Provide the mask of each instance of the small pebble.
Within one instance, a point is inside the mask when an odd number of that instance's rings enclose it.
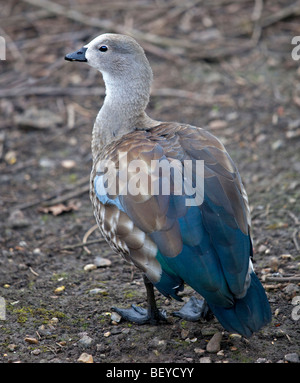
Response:
[[[26,227],[30,225],[30,223],[28,219],[26,218],[21,210],[14,210],[10,215],[7,220],[7,223],[10,228],[14,229]]]
[[[154,348],[164,348],[166,346],[166,342],[164,340],[157,338],[159,337],[155,337],[149,342],[149,346],[153,347]]]
[[[93,342],[93,339],[87,335],[83,335],[81,339],[77,342],[82,346],[86,348],[89,347],[90,347]]]
[[[50,319],[49,324],[52,325],[56,325],[59,321],[57,317],[54,317]]]
[[[93,359],[92,355],[86,353],[82,353],[78,359],[77,361],[83,363],[93,363]]]
[[[296,293],[298,293],[300,289],[297,285],[293,283],[289,283],[283,290],[285,294],[292,298],[294,296],[298,294]]]
[[[259,246],[258,251],[259,253],[263,253],[267,250],[267,246],[266,246],[262,244],[262,245]]]
[[[35,355],[39,355],[41,352],[41,350],[40,349],[36,349],[32,351],[31,354]]]
[[[212,363],[211,358],[209,357],[201,357],[199,360],[200,363]]]
[[[16,163],[17,161],[17,152],[15,151],[9,151],[5,154],[4,159],[9,165],[12,165]]]
[[[94,294],[98,294],[107,295],[107,291],[105,289],[101,288],[93,288],[95,289],[91,289],[89,292],[89,294],[96,295]]]
[[[65,286],[61,286],[57,288],[54,290],[55,295],[56,294],[60,294],[65,290]]]
[[[109,337],[111,334],[112,333],[108,331],[103,334],[104,336],[105,337]]]
[[[76,166],[76,162],[75,161],[70,159],[65,159],[67,160],[63,160],[61,163],[62,167],[67,168],[65,169],[70,169],[75,167]]]
[[[10,351],[12,352],[16,350],[17,349],[17,345],[13,344],[9,344],[7,347],[9,350]]]
[[[282,147],[283,147],[284,143],[282,140],[277,140],[271,144],[271,146],[273,150],[277,150]]]
[[[33,251],[33,255],[41,255],[42,254],[40,248],[35,248]]]
[[[48,158],[41,158],[39,161],[39,166],[43,168],[55,168],[56,164],[55,161]]]
[[[227,127],[228,125],[227,121],[223,120],[214,120],[209,123],[209,127],[212,129],[223,129]]]
[[[218,330],[218,329],[211,327],[205,327],[207,328],[203,328],[201,329],[201,333],[204,337],[207,336],[212,336],[219,331]]]
[[[94,264],[88,264],[84,266],[84,271],[91,271],[96,269],[98,267]]]
[[[111,261],[108,259],[98,256],[94,259],[94,262],[97,268],[98,267],[107,267],[111,266]]]
[[[297,353],[288,353],[290,354],[286,354],[284,358],[287,362],[292,363],[298,363],[300,362],[299,357]]]
[[[210,353],[217,353],[221,348],[220,344],[222,339],[222,333],[220,332],[216,332],[218,333],[215,333],[208,343],[206,347],[206,350]]]
[[[182,339],[186,339],[188,337],[189,333],[189,331],[185,329],[182,329],[181,333],[181,337]]]
[[[239,340],[240,339],[243,337],[239,334],[233,333],[232,332],[229,336],[229,338],[234,340],[235,339]]]
[[[194,351],[196,354],[200,354],[201,355],[205,353],[205,350],[200,348],[195,348]]]
[[[267,363],[267,359],[265,358],[258,358],[256,361],[256,363]]]
[[[277,257],[273,256],[269,259],[269,266],[270,266],[272,271],[275,272],[279,271],[278,270],[279,265],[279,261]]]
[[[112,312],[111,317],[111,321],[114,322],[118,323],[120,322],[122,318],[121,315],[117,314],[119,313]]]

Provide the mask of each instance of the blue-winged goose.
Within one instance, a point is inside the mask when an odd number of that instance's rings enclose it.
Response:
[[[148,310],[133,305],[130,309],[114,308],[123,318],[139,323],[155,323],[166,318],[165,313],[157,309],[153,289],[153,285],[165,296],[181,300],[178,292],[183,290],[184,283],[188,284],[203,297],[203,301],[193,298],[176,315],[193,320],[200,318],[210,309],[226,330],[248,337],[271,320],[271,312],[265,292],[253,269],[251,259],[253,254],[250,233],[250,220],[248,200],[238,170],[221,142],[209,132],[201,128],[175,122],[160,122],[152,119],[144,112],[149,100],[152,70],[141,46],[132,37],[115,34],[104,34],[97,37],[78,51],[67,55],[65,59],[71,61],[83,61],[101,72],[106,86],[106,97],[94,124],[92,136],[92,148],[93,164],[90,183],[90,194],[97,223],[102,234],[114,251],[120,254],[143,272],[148,301]],[[195,195],[199,192],[198,199],[193,197],[191,189]],[[170,169],[169,176],[163,172]]]

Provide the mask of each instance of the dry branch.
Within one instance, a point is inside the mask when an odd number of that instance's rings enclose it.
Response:
[[[69,245],[67,245],[59,249],[60,250],[71,250],[75,248],[82,247],[84,247],[88,245],[92,245],[93,244],[106,242],[107,241],[103,238],[99,238],[99,239],[92,240],[80,243],[73,244]]]
[[[105,89],[102,87],[67,87],[63,88],[55,87],[44,87],[30,87],[6,89],[1,89],[0,98],[10,98],[35,95],[44,96],[51,96],[105,96]],[[193,101],[198,105],[206,105],[219,104],[231,106],[235,104],[234,100],[228,95],[221,95],[209,96],[198,93],[192,91],[169,88],[153,88],[151,94],[153,97],[169,97],[186,99]]]
[[[83,87],[72,87],[64,88],[44,86],[36,87],[32,87],[26,86],[28,87],[17,87],[9,89],[1,89],[0,98],[10,98],[26,96],[34,95],[45,96],[69,96],[74,95],[81,96],[85,96],[89,95],[94,96],[105,96],[105,89],[102,87],[89,87],[91,88]]]
[[[265,280],[271,282],[280,282],[278,283],[285,282],[300,282],[300,276],[298,275],[294,275],[296,276],[280,277],[276,277],[266,276]]]
[[[104,30],[123,34],[127,34],[133,36],[138,39],[157,45],[162,46],[176,47],[193,48],[196,46],[190,42],[186,40],[176,39],[160,36],[155,35],[151,33],[143,32],[132,28],[128,29],[125,26],[119,25],[114,22],[110,20],[100,19],[93,17],[88,16],[75,10],[67,8],[61,5],[56,3],[49,0],[22,0],[22,1],[41,8],[47,9],[51,13],[66,17],[79,23]]]
[[[298,0],[293,4],[281,9],[273,14],[262,19],[261,24],[262,27],[265,28],[277,22],[285,19],[292,16],[296,16],[300,15],[300,1]]]
[[[85,234],[83,238],[83,244],[85,245],[87,244],[87,240],[90,235],[98,228],[98,225],[96,224],[90,228]],[[83,247],[84,249],[87,253],[87,254],[91,254],[91,253],[87,247],[85,246]]]

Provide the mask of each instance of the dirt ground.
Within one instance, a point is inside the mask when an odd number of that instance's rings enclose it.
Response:
[[[58,0],[54,3],[46,0],[10,0],[0,5],[0,34],[6,40],[6,60],[0,61],[0,292],[2,306],[0,325],[0,362],[63,362],[76,363],[84,353],[95,362],[238,362],[291,362],[300,358],[300,312],[295,301],[300,295],[300,203],[300,61],[292,59],[292,37],[300,34],[300,2],[286,0],[266,1],[239,1],[217,0],[212,1],[144,0],[140,1],[100,0]],[[112,306],[126,307],[133,303],[145,306],[145,293],[141,273],[112,252],[94,228],[95,223],[88,193],[88,181],[91,164],[90,144],[93,121],[103,101],[104,92],[102,76],[84,64],[63,61],[64,55],[80,47],[94,37],[105,32],[130,33],[144,46],[154,72],[153,90],[148,112],[153,118],[163,121],[179,121],[207,128],[220,138],[237,164],[248,193],[252,214],[255,268],[267,291],[273,314],[272,322],[248,340],[224,332],[219,353],[210,353],[205,349],[214,332],[224,331],[215,319],[191,323],[172,316],[172,312],[182,307],[179,302],[170,301],[156,292],[159,306],[167,310],[170,323],[159,326],[140,326],[118,321],[112,314]],[[195,293],[187,286],[182,294],[185,300]],[[102,265],[103,258],[110,261]]]

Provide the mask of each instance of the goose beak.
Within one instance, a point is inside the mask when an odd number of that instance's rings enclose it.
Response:
[[[86,50],[89,48],[82,47],[81,49],[75,52],[70,53],[65,56],[65,60],[70,61],[76,61],[87,62],[87,60],[85,56]]]

